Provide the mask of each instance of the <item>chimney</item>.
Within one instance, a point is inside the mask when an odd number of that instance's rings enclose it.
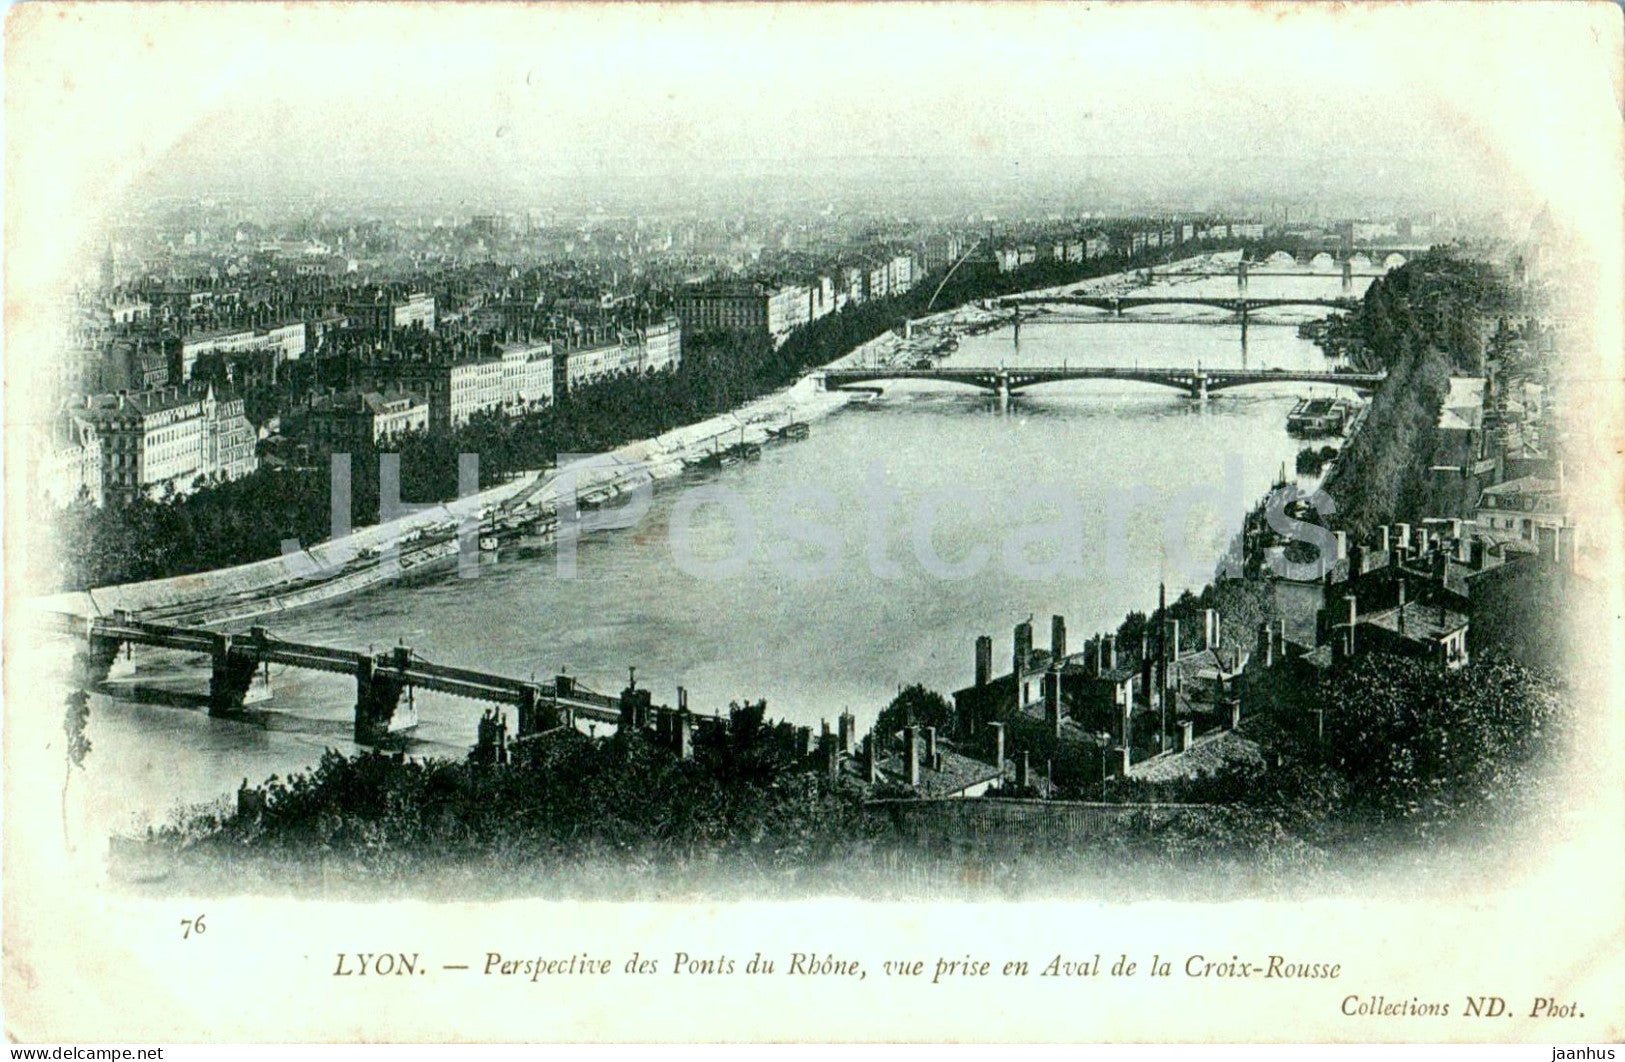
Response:
[[[1347,628],[1345,638],[1345,656],[1352,658],[1355,654],[1356,650],[1355,633],[1358,620],[1356,595],[1348,594],[1344,598],[1347,603]]]
[[[855,731],[855,717],[849,712],[843,711],[838,720],[839,748],[842,753],[849,755],[854,751]]]
[[[926,747],[925,752],[926,762],[931,765],[934,770],[938,759],[937,740],[937,729],[933,726],[926,726],[925,729]]]
[[[904,729],[905,745],[905,768],[907,784],[911,786],[918,786],[920,781],[920,769],[918,739],[918,728],[914,726],[909,726]]]
[[[1271,628],[1271,624],[1267,621],[1262,621],[1259,626],[1257,642],[1257,650],[1258,659],[1262,667],[1267,668],[1274,666],[1274,646]]]
[[[1338,530],[1334,532],[1334,537],[1336,541],[1336,552],[1334,560],[1339,561],[1345,560],[1348,556],[1348,550],[1347,533],[1343,530]]]
[[[1067,656],[1067,650],[1066,627],[1064,617],[1055,614],[1052,618],[1051,633],[1051,654],[1054,661],[1058,662]]]
[[[1126,777],[1132,765],[1132,748],[1126,741],[1123,745],[1117,746],[1115,750],[1118,755],[1118,775]]]
[[[866,777],[870,785],[879,782],[878,756],[876,745],[875,733],[872,731],[864,737],[864,754]]]
[[[1220,633],[1219,613],[1214,609],[1204,609],[1204,625],[1203,648],[1210,650],[1219,648]]]
[[[1193,741],[1193,722],[1189,720],[1180,721],[1176,737],[1175,752],[1183,752],[1189,749]]]
[[[992,655],[992,638],[987,635],[981,635],[976,639],[975,648],[975,677],[974,684],[978,689],[985,686],[991,681]]]
[[[994,763],[1001,779],[1004,771],[1006,758],[1005,751],[1005,723],[996,722],[989,724],[994,732]]]
[[[1060,671],[1052,668],[1043,675],[1043,697],[1046,721],[1052,733],[1058,737],[1061,732],[1061,722],[1062,718],[1060,698],[1061,676]]]
[[[1376,529],[1377,535],[1377,544],[1381,553],[1386,556],[1390,554],[1393,546],[1390,529],[1386,524]]]
[[[1285,619],[1276,619],[1274,623],[1271,634],[1273,647],[1273,658],[1279,662],[1285,659]]]
[[[1105,661],[1108,669],[1115,671],[1117,664],[1115,649],[1115,636],[1111,634],[1104,635],[1105,653]]]
[[[677,752],[680,760],[687,761],[693,759],[692,718],[686,704],[677,711]]]
[[[1018,678],[1026,668],[1031,653],[1033,632],[1032,623],[1028,620],[1016,625],[1013,640],[1013,662],[1012,671]]]
[[[1411,525],[1404,523],[1396,524],[1397,531],[1397,548],[1407,556],[1411,555],[1412,545]]]
[[[1180,621],[1176,618],[1168,621],[1168,643],[1165,658],[1171,662],[1177,660],[1179,656],[1181,640],[1180,635]]]
[[[1416,529],[1416,554],[1419,556],[1424,556],[1429,552],[1430,540],[1430,530],[1424,526],[1421,526]]]
[[[839,773],[840,755],[840,748],[832,736],[826,734],[823,744],[826,774],[832,779],[837,777]]]
[[[1103,673],[1105,669],[1104,652],[1105,639],[1104,636],[1097,636],[1094,645],[1094,669],[1097,675]]]

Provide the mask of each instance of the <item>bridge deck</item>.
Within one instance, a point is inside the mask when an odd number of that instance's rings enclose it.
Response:
[[[1336,372],[1215,369],[1148,368],[1105,366],[1087,367],[966,367],[960,368],[906,369],[838,369],[824,372],[825,387],[847,387],[887,380],[932,380],[958,383],[990,390],[1016,390],[1044,383],[1091,379],[1120,380],[1158,384],[1188,391],[1202,389],[1210,392],[1244,385],[1275,383],[1303,383],[1336,385],[1367,389],[1387,378],[1383,373],[1340,373]]]
[[[407,686],[485,702],[518,705],[528,700],[541,705],[556,705],[573,710],[580,717],[611,724],[620,720],[618,699],[582,689],[560,697],[555,686],[481,671],[408,659],[404,666],[396,663],[393,650],[374,655],[357,651],[280,640],[257,631],[229,636],[208,630],[148,622],[126,617],[89,619],[55,614],[42,619],[47,630],[83,637],[210,655],[225,650],[231,657],[301,669],[357,676],[370,660],[374,676],[393,678]]]
[[[1255,297],[1244,295],[1224,296],[1170,295],[1106,296],[1083,295],[1013,296],[999,299],[998,304],[1003,307],[1015,308],[1046,305],[1078,305],[1107,310],[1116,310],[1168,305],[1203,306],[1240,312],[1261,309],[1296,307],[1321,307],[1337,309],[1352,309],[1359,301],[1351,297],[1324,298],[1308,297]]]

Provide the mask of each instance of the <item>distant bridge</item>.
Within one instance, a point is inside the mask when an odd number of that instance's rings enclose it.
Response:
[[[1299,260],[1286,255],[1274,256],[1257,262],[1242,258],[1233,269],[1217,270],[1199,265],[1189,269],[1173,267],[1161,273],[1153,266],[1146,269],[1147,279],[1185,279],[1233,277],[1237,280],[1238,294],[1245,295],[1251,277],[1300,278],[1322,278],[1339,277],[1344,297],[1352,296],[1354,278],[1376,279],[1385,276],[1393,267],[1404,264],[1406,260],[1403,255],[1391,252],[1380,268],[1355,268],[1357,264],[1373,267],[1371,259],[1361,254],[1339,259],[1323,251],[1304,263],[1308,269],[1280,268],[1299,265]],[[1314,268],[1321,263],[1338,266],[1339,273],[1318,271]]]
[[[1361,270],[1349,269],[1336,273],[1299,270],[1267,270],[1254,268],[1246,271],[1246,277],[1317,279],[1363,278],[1372,279],[1387,276],[1387,270]],[[1234,269],[1225,270],[1197,269],[1188,270],[1168,269],[1164,270],[1148,270],[1156,280],[1165,280],[1211,278],[1237,278],[1241,271]]]
[[[1084,306],[1107,311],[1118,315],[1136,308],[1169,305],[1183,305],[1219,308],[1246,318],[1255,310],[1286,307],[1320,307],[1343,310],[1355,309],[1359,300],[1347,297],[1297,297],[1197,296],[1171,292],[1166,294],[1130,296],[1055,295],[1045,296],[1012,296],[999,299],[998,306],[1019,310],[1025,307],[1060,305]]]
[[[127,662],[132,646],[143,645],[210,656],[209,712],[214,716],[232,716],[269,695],[269,664],[353,676],[357,685],[353,738],[359,744],[378,744],[394,733],[417,725],[416,710],[409,693],[419,688],[484,702],[516,706],[519,735],[574,724],[577,718],[619,724],[625,716],[627,692],[618,699],[587,691],[566,675],[549,684],[530,682],[475,670],[431,664],[403,645],[377,654],[281,640],[259,626],[241,635],[148,622],[120,613],[111,618],[50,617],[49,626],[85,640],[77,658],[82,685],[93,688],[106,681],[122,655]],[[648,693],[628,688],[640,695],[647,715]]]
[[[897,380],[928,380],[955,383],[990,391],[1004,397],[1038,385],[1071,380],[1125,380],[1165,386],[1185,391],[1194,398],[1203,399],[1214,392],[1247,385],[1275,383],[1305,383],[1343,386],[1362,391],[1374,390],[1386,377],[1386,373],[1324,372],[1284,370],[1262,370],[1095,367],[968,367],[954,368],[909,369],[901,368],[827,369],[823,376],[825,389],[857,389],[880,390],[875,384]]]

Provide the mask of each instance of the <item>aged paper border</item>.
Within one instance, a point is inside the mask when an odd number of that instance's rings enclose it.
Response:
[[[1602,4],[1122,7],[1111,16],[1173,20],[1222,48],[1227,37],[1294,22],[1320,34],[1381,34],[1393,43],[1395,69],[1428,70],[1439,87],[1477,78],[1497,123],[1482,125],[1483,111],[1460,116],[1463,141],[1478,143],[1486,165],[1539,192],[1582,234],[1597,262],[1593,404],[1577,411],[1597,444],[1588,500],[1616,560],[1606,616],[1575,616],[1577,645],[1600,666],[1594,737],[1573,771],[1572,802],[1589,810],[1569,832],[1515,855],[1479,892],[1442,901],[1248,901],[1245,882],[1214,881],[1211,903],[1136,902],[1129,896],[1033,904],[870,904],[847,900],[778,904],[318,903],[271,897],[207,901],[208,938],[184,943],[175,928],[198,904],[135,899],[105,885],[97,853],[63,854],[53,815],[60,769],[60,710],[34,687],[13,639],[5,642],[5,1029],[12,1038],[81,1041],[905,1040],[948,1041],[1618,1040],[1625,1032],[1625,808],[1618,701],[1621,694],[1620,493],[1621,260],[1620,11]],[[385,39],[445,35],[449,47],[474,48],[482,32],[517,32],[547,18],[585,29],[604,16],[588,6],[533,10],[494,6],[82,5],[42,3],[12,8],[6,23],[6,435],[37,413],[18,364],[47,354],[34,345],[51,288],[120,188],[253,80],[239,64],[313,32],[367,31]],[[529,984],[431,977],[334,983],[336,951],[418,951],[433,963],[474,961],[487,952],[604,955],[750,955],[811,951],[861,957],[872,968],[888,957],[974,954],[994,960],[1119,953],[1135,957],[1277,953],[1341,963],[1348,972],[1334,990],[1318,984],[982,981],[930,986],[830,980],[659,978]],[[1581,1000],[1587,1017],[1564,1023],[1356,1020],[1339,1016],[1336,1002],[1348,993],[1426,999],[1497,993],[1516,1005],[1538,994]],[[917,20],[927,47],[933,34],[1042,32],[1058,18],[1102,17],[1098,11],[967,6],[892,10],[884,18]],[[640,9],[666,33],[699,33],[742,12],[681,5]],[[1469,30],[1521,42],[1516,63],[1436,46]],[[817,5],[845,33],[862,34],[876,13],[860,5]],[[30,518],[7,475],[7,527]],[[808,9],[751,9],[749,18],[802,17]]]

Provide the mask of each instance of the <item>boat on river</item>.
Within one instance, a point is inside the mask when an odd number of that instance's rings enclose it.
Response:
[[[1339,434],[1343,431],[1350,415],[1350,405],[1347,400],[1322,397],[1305,397],[1299,399],[1287,418],[1288,432],[1299,437],[1314,437]]]
[[[699,458],[695,463],[697,467],[711,469],[724,467],[737,463],[740,458],[734,447],[718,448],[713,440],[713,449]]]

